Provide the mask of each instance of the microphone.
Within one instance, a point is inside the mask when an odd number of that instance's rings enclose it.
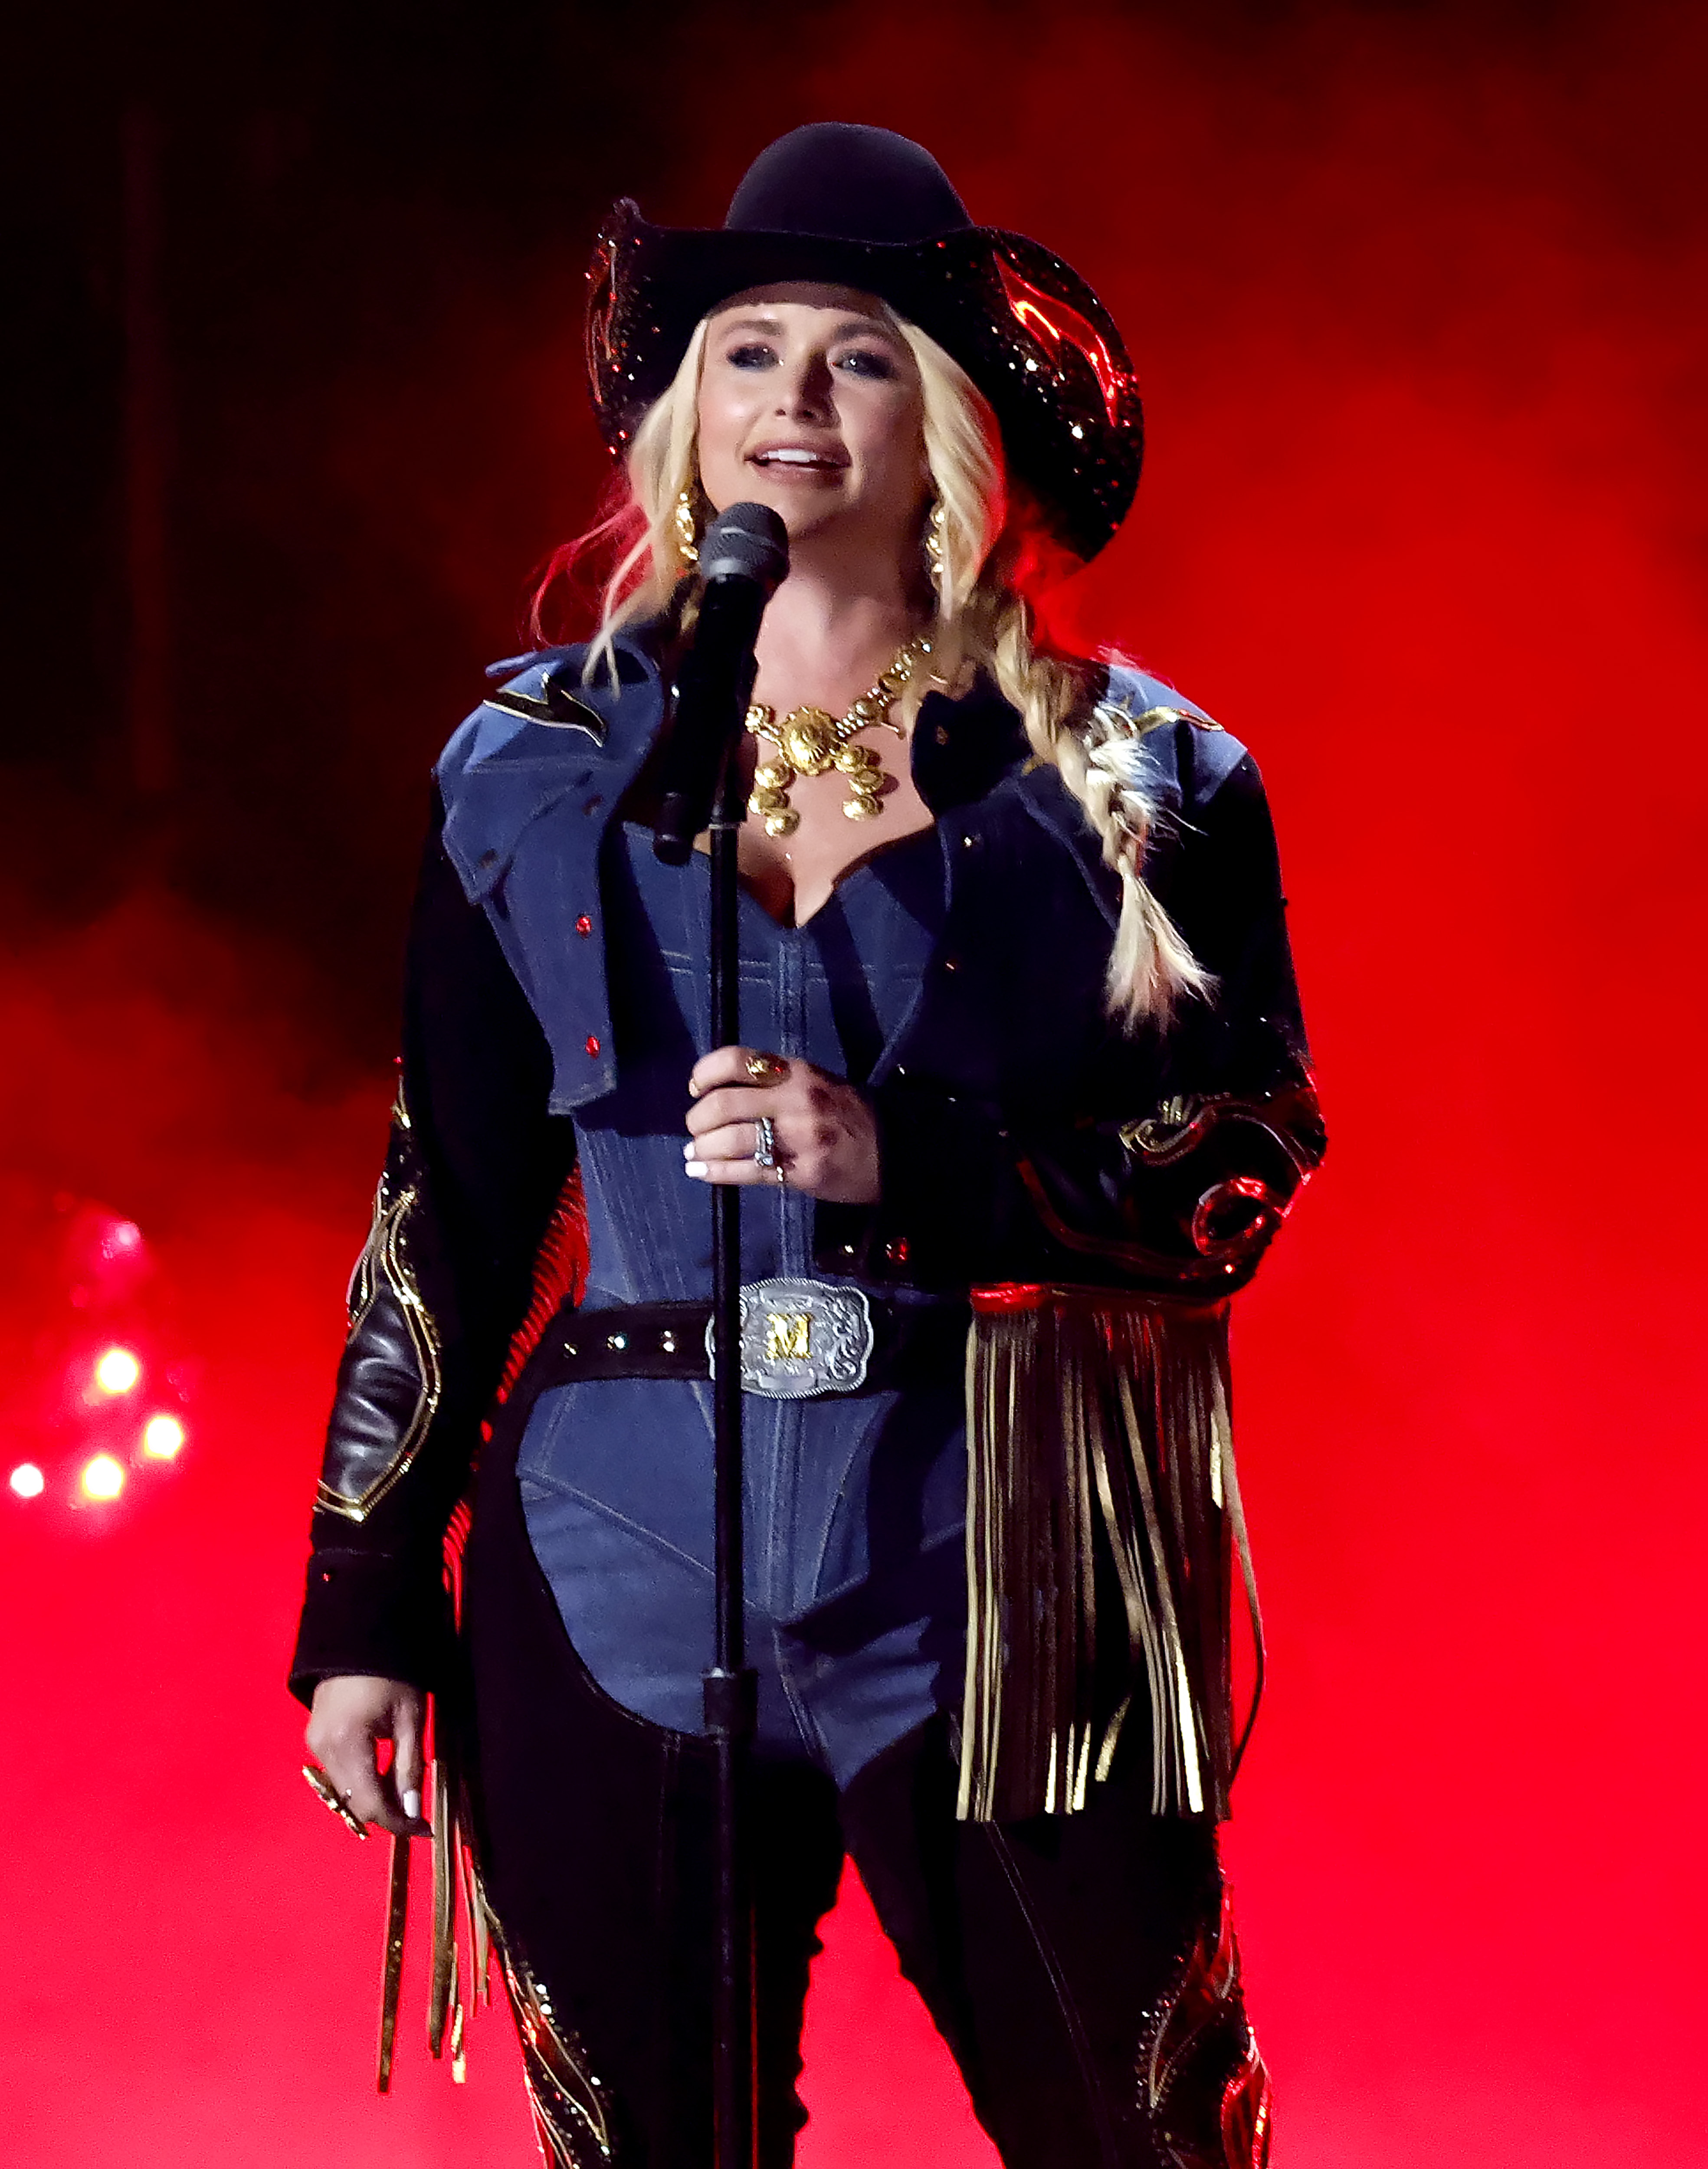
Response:
[[[754,648],[765,607],[788,570],[787,536],[782,520],[770,508],[750,501],[729,507],[712,522],[699,546],[698,566],[704,589],[692,641],[681,674],[675,717],[661,765],[659,809],[654,826],[654,855],[674,866],[688,863],[695,837],[708,826],[720,771],[736,743],[750,698],[755,670]]]

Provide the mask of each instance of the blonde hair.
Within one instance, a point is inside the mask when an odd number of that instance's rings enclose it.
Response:
[[[1120,878],[1122,905],[1106,982],[1109,1012],[1131,1030],[1147,1019],[1163,1025],[1183,995],[1207,996],[1213,985],[1140,871],[1156,812],[1133,717],[1116,703],[1092,699],[1098,673],[1090,662],[1043,653],[1034,642],[1035,615],[1024,591],[1041,573],[1033,523],[1013,517],[996,418],[990,405],[958,362],[918,327],[891,315],[889,321],[915,357],[922,392],[924,451],[938,505],[942,572],[937,601],[937,639],[946,671],[985,669],[1020,717],[1036,758],[1055,766],[1099,838],[1103,861]],[[681,493],[697,493],[697,395],[708,319],[697,328],[671,384],[638,424],[627,457],[627,502],[574,548],[629,538],[601,591],[600,627],[587,654],[584,677],[615,669],[614,634],[681,604],[684,573],[675,522]]]

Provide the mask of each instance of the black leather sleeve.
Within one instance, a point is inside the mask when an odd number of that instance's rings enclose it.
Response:
[[[858,1244],[862,1266],[875,1275],[935,1282],[1028,1280],[1089,1282],[1215,1297],[1245,1283],[1325,1147],[1292,965],[1273,825],[1257,768],[1245,756],[1206,801],[1171,827],[1146,860],[1149,883],[1215,983],[1209,999],[1185,999],[1167,1029],[1124,1036],[1114,1027],[1081,1069],[1073,1108],[1012,1106],[944,1087],[940,1076],[913,1070],[876,1090],[883,1194]],[[846,1238],[841,1222],[825,1232]]]
[[[434,1687],[447,1654],[449,1620],[442,1580],[442,1541],[527,1296],[540,1239],[574,1160],[573,1125],[547,1114],[551,1063],[543,1036],[482,911],[468,903],[441,845],[442,811],[435,802],[407,946],[399,1091],[369,1237],[350,1283],[349,1337],[339,1367],[312,1521],[307,1591],[290,1681],[305,1702],[323,1676],[370,1673]]]

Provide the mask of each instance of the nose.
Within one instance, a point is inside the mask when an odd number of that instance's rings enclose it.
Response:
[[[803,354],[784,365],[778,386],[778,414],[787,419],[822,423],[832,418],[834,413],[834,381],[826,358],[821,354]]]

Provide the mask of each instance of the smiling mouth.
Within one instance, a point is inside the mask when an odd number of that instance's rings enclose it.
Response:
[[[750,462],[770,474],[794,474],[813,478],[839,477],[846,470],[846,460],[805,447],[789,446],[765,448],[750,456]]]

